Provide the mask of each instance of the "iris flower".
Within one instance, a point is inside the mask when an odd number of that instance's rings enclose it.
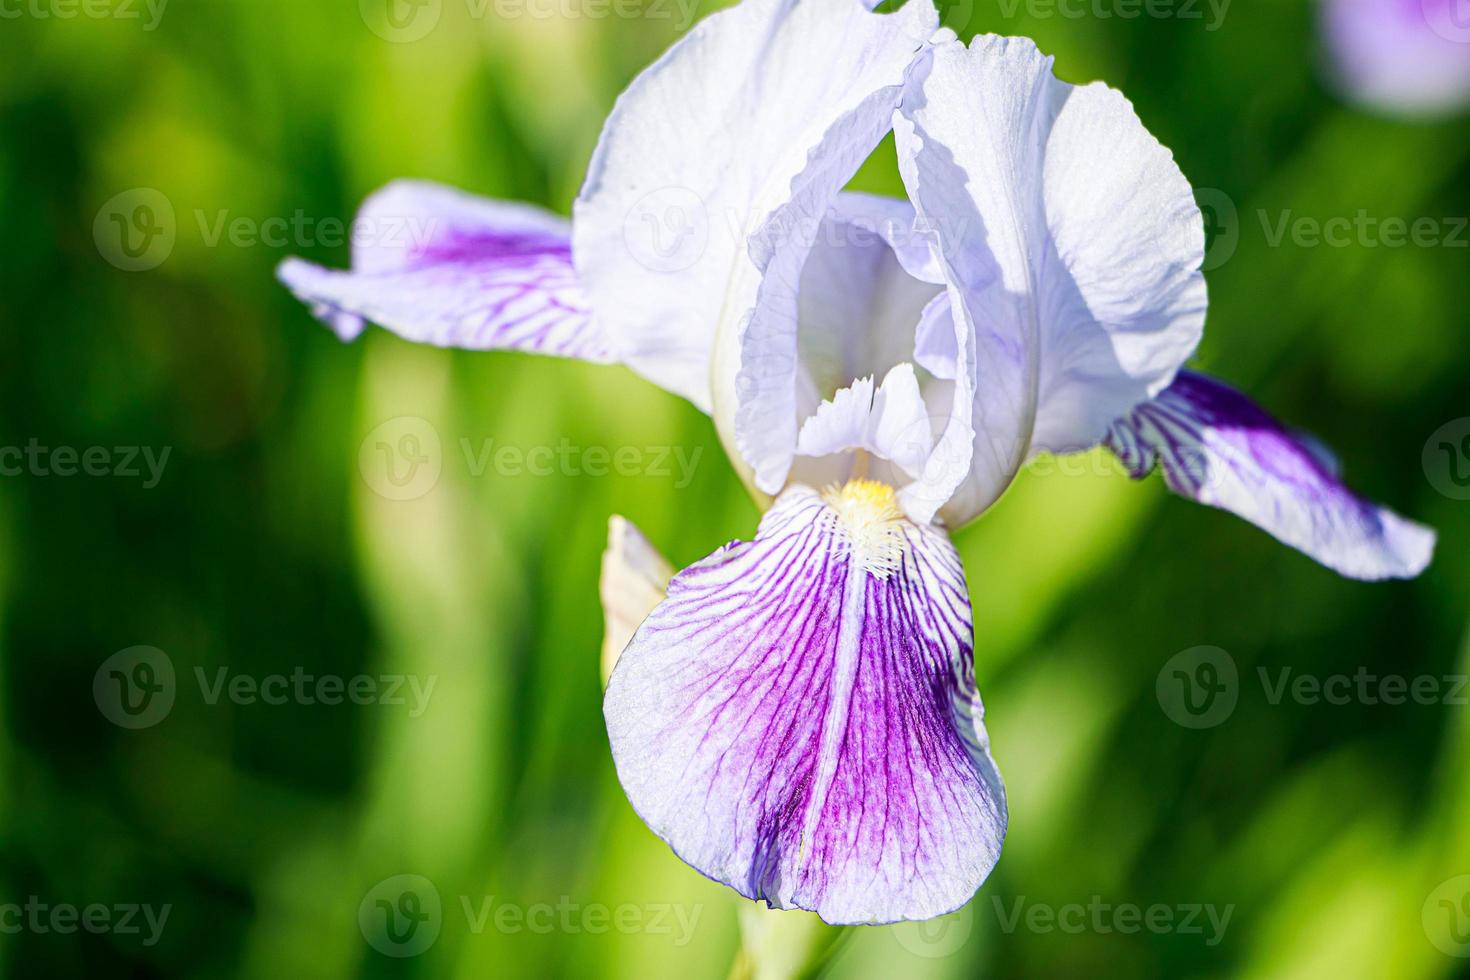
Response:
[[[973,674],[971,602],[951,533],[992,506],[1031,457],[1108,445],[1139,478],[1157,465],[1174,492],[1236,513],[1344,575],[1367,579],[1416,575],[1428,562],[1434,535],[1349,492],[1320,454],[1224,383],[1180,369],[1199,343],[1206,312],[1203,223],[1187,179],[1116,90],[1063,83],[1030,40],[985,36],[966,46],[939,28],[930,0],[878,15],[854,0],[749,0],[705,19],[633,82],[611,111],[569,223],[536,208],[488,201],[424,183],[395,183],[366,201],[362,221],[411,216],[434,233],[413,246],[359,246],[346,272],[288,259],[280,278],[346,339],[371,320],[408,339],[447,347],[517,350],[623,364],[709,413],[735,466],[766,511],[752,540],[729,543],[678,574],[617,659],[603,705],[613,758],[631,805],[687,864],[754,900],[815,911],[829,923],[879,923],[939,916],[967,902],[997,862],[1008,819],[1003,785],[990,754]],[[858,167],[892,130],[908,200],[843,192]],[[647,542],[623,529],[652,599],[668,574]]]
[[[1334,79],[1348,96],[1358,102],[1391,113],[1416,116],[1441,114],[1470,105],[1470,5],[1464,0],[1325,0],[1322,10],[1322,26]]]

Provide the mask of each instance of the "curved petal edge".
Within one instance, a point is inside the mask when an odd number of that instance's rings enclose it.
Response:
[[[859,558],[865,543],[825,497],[800,484],[782,493],[752,542],[734,542],[673,577],[667,596],[637,631],[611,677],[604,708],[617,773],[634,808],[682,859],[709,877],[774,907],[811,909],[830,923],[881,923],[939,916],[967,903],[997,861],[1006,827],[1005,795],[988,744],[973,678],[970,604],[959,558],[943,531],[898,519],[890,529],[902,558],[882,572],[870,571]]]
[[[1368,580],[1415,577],[1430,563],[1436,533],[1354,494],[1323,461],[1321,447],[1298,437],[1237,391],[1216,380],[1190,372],[1181,372],[1172,386],[1113,424],[1105,442],[1135,479],[1145,476],[1157,462],[1170,489],[1190,499],[1234,513],[1346,577]]]
[[[618,360],[613,346],[594,323],[571,262],[569,225],[564,219],[531,205],[487,200],[451,188],[420,181],[398,181],[369,196],[354,221],[352,270],[334,271],[294,257],[281,262],[277,276],[344,340],[356,339],[369,319],[408,340],[439,346],[479,350],[508,349],[606,363]]]

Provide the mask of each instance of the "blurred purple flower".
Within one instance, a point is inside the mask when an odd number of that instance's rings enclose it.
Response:
[[[1335,81],[1351,99],[1372,108],[1400,115],[1435,115],[1470,105],[1470,0],[1325,0],[1322,10],[1322,27]]]

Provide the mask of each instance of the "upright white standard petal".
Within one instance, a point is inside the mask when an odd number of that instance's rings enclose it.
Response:
[[[402,180],[389,185],[366,199],[354,223],[352,270],[338,272],[293,257],[281,263],[277,276],[345,341],[357,338],[367,319],[415,342],[479,350],[508,349],[604,362],[616,360],[612,345],[595,324],[571,266],[570,228],[564,219],[531,205],[489,200],[431,183]]]
[[[953,526],[964,523],[999,497],[1029,454],[1073,450],[1099,443],[1113,419],[1168,385],[1201,336],[1206,306],[1202,222],[1190,188],[1169,153],[1144,129],[1126,98],[1102,85],[1072,86],[1053,77],[1050,63],[1028,39],[989,36],[936,46],[929,61],[917,67],[896,125],[901,169],[923,225],[932,229],[961,338],[970,342],[972,354],[961,344],[956,359],[957,386],[973,394],[974,453],[966,482],[942,512]]]
[[[871,14],[859,0],[748,0],[704,20],[627,89],[609,117],[574,211],[574,261],[600,321],[635,370],[714,413],[728,448],[760,467],[763,446],[754,435],[737,441],[733,423],[738,404],[749,413],[766,414],[789,450],[794,441],[796,281],[817,225],[838,190],[888,131],[907,68],[937,29],[937,17],[930,0],[914,0],[893,15]],[[761,363],[742,372],[737,396],[737,364],[741,351],[760,346],[764,337],[771,350],[749,353]],[[759,292],[765,292],[774,316],[751,323]],[[769,467],[762,485],[772,493],[780,486]],[[718,335],[727,355],[715,358]]]

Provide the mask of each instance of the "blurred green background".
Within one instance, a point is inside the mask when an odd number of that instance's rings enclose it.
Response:
[[[220,220],[347,219],[370,190],[405,175],[568,210],[612,98],[687,25],[670,0],[611,9],[573,0],[505,6],[426,0],[437,21],[387,21],[383,3],[175,0],[157,17],[141,3],[65,18],[66,0],[25,0],[0,17],[0,445],[169,449],[162,477],[10,475],[0,480],[0,952],[7,975],[221,977],[727,976],[740,941],[735,898],[677,861],[631,812],[613,774],[600,713],[598,566],[609,514],[626,514],[680,567],[753,530],[756,520],[705,416],[618,368],[417,348],[378,330],[342,346],[272,279],[285,253],[345,266],[347,247],[317,231],[290,231],[284,247],[213,235]],[[1465,672],[1470,502],[1437,491],[1420,458],[1432,432],[1470,413],[1467,248],[1272,245],[1265,226],[1300,217],[1450,218],[1470,214],[1470,122],[1394,123],[1346,107],[1321,83],[1313,7],[1286,2],[1232,7],[1223,19],[1066,17],[1036,5],[952,4],[945,21],[960,30],[1033,35],[1071,81],[1102,78],[1122,88],[1199,189],[1232,251],[1209,275],[1213,306],[1200,362],[1339,450],[1354,486],[1441,531],[1435,565],[1417,582],[1370,585],[1344,581],[1237,520],[1109,473],[1028,472],[993,512],[958,536],[975,603],[977,671],[1012,812],[1001,865],[969,907],[938,924],[850,930],[823,967],[832,977],[1095,976],[1432,977],[1462,973],[1449,914],[1470,930],[1460,875],[1470,873],[1470,707],[1272,702],[1257,674],[1445,676]],[[702,452],[693,477],[476,474],[463,448],[557,446],[672,447]],[[400,675],[434,687],[426,706],[208,698],[222,667],[227,677]],[[1154,687],[1166,660],[1200,644],[1224,648],[1239,667],[1238,706],[1220,725],[1193,731],[1169,720]],[[359,466],[377,426],[404,415],[426,420],[441,440],[439,481],[413,500],[387,500]],[[443,903],[434,944],[411,957],[384,956],[358,921],[380,882],[404,873],[426,878]],[[139,644],[162,650],[177,679],[171,711],[136,731],[108,720],[104,660]],[[142,188],[160,193],[173,212],[174,244],[156,268],[127,272],[93,229],[113,199]],[[1231,909],[1226,929],[1047,930],[1024,911],[1090,905]],[[114,928],[68,932],[23,922],[25,904],[107,906]],[[854,183],[898,194],[888,146]],[[126,905],[170,909],[161,930],[119,928]],[[533,929],[537,905],[572,909]]]

